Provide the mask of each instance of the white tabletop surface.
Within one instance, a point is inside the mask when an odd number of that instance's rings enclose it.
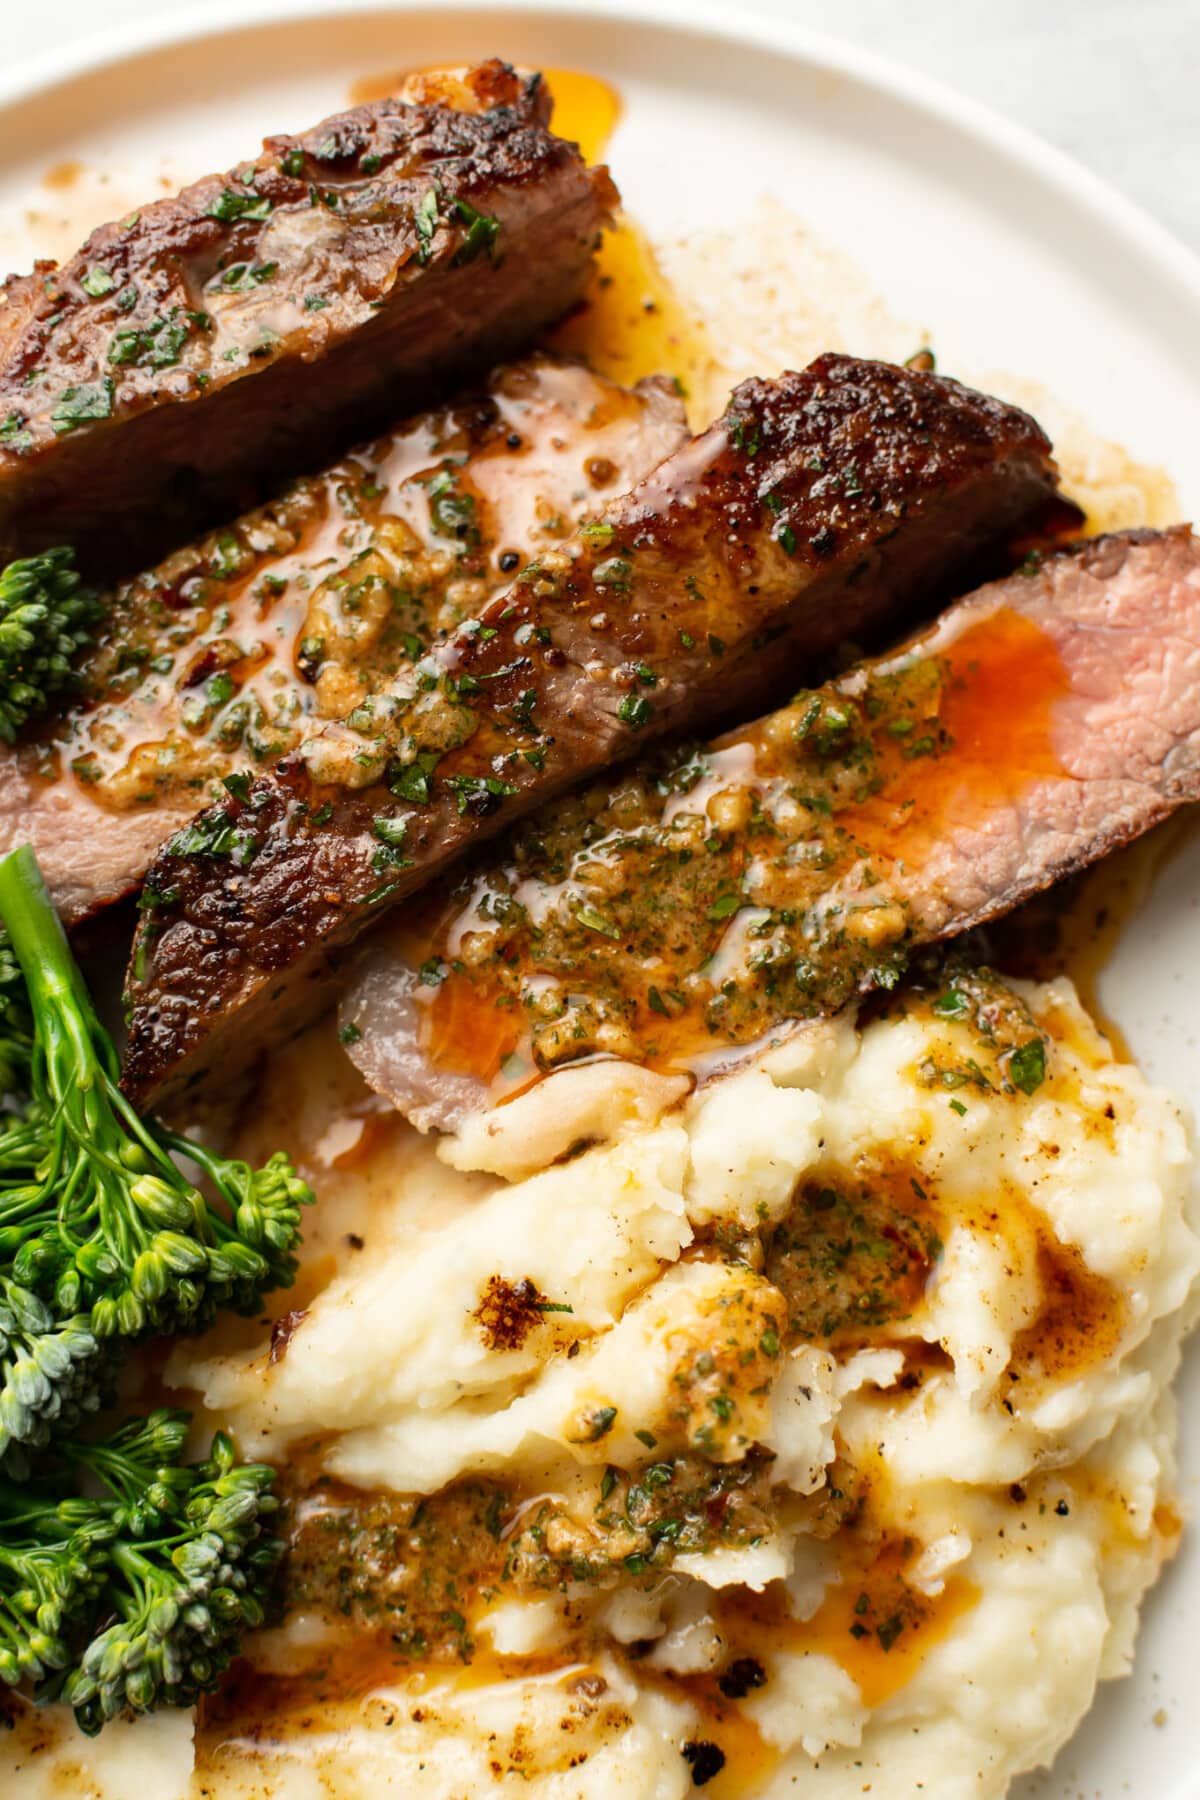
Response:
[[[789,0],[738,0],[740,10],[788,18],[830,32],[927,73],[1006,114],[1066,149],[1159,218],[1194,248],[1200,249],[1200,0],[966,0]],[[107,28],[196,8],[187,0],[106,0],[102,9],[91,0],[41,0],[34,6],[11,0],[4,10],[4,59],[9,64]]]

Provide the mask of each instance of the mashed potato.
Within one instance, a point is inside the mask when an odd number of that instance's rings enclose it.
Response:
[[[231,1423],[245,1451],[277,1461],[296,1494],[292,1611],[198,1728],[182,1717],[104,1735],[105,1795],[133,1793],[151,1756],[155,1796],[471,1796],[514,1789],[560,1800],[674,1800],[702,1784],[711,1795],[1002,1795],[1014,1773],[1049,1760],[1090,1704],[1097,1682],[1128,1668],[1140,1598],[1174,1545],[1170,1392],[1200,1252],[1188,1220],[1190,1156],[1177,1106],[1111,1057],[1065,982],[1014,991],[967,974],[893,1001],[869,1023],[811,1027],[657,1117],[623,1105],[627,1073],[614,1064],[611,1132],[577,1155],[514,1182],[463,1168],[464,1144],[420,1138],[359,1089],[323,1027],[279,1061],[257,1129],[276,1142],[283,1122],[323,1193],[293,1309],[266,1339],[242,1322],[171,1355],[165,1379]],[[87,1793],[89,1746],[41,1715],[42,1753],[29,1764],[22,1729],[4,1747],[24,1794]],[[554,1076],[524,1104],[558,1111]]]

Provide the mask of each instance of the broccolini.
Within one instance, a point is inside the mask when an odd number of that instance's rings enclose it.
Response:
[[[181,1459],[190,1421],[187,1413],[161,1408],[94,1443],[66,1441],[59,1446],[49,1470],[23,1486],[0,1479],[0,1680],[11,1685],[30,1679],[38,1700],[61,1700],[73,1707],[80,1727],[91,1735],[126,1708],[143,1713],[161,1704],[188,1705],[213,1686],[238,1649],[242,1629],[261,1622],[268,1588],[283,1546],[264,1529],[276,1506],[269,1467],[237,1463],[230,1438],[218,1432],[206,1461],[188,1466]]]
[[[139,1117],[118,1087],[118,1057],[92,1006],[31,850],[25,846],[0,862],[0,913],[24,981],[27,1020],[12,986],[0,990],[0,1062],[23,1080],[0,1119],[0,1465],[19,1475],[29,1452],[74,1429],[83,1413],[96,1409],[105,1393],[107,1371],[122,1344],[147,1334],[203,1331],[221,1307],[252,1314],[260,1309],[263,1293],[293,1281],[300,1209],[313,1195],[281,1152],[257,1170]],[[188,1157],[215,1195],[215,1204],[182,1171],[176,1158]]]
[[[70,547],[59,547],[10,563],[0,574],[0,738],[11,743],[30,718],[46,710],[53,695],[70,688],[76,680],[73,659],[91,639],[103,611],[96,593],[81,582]]]
[[[18,1095],[27,1092],[29,1066],[32,1049],[32,1023],[22,974],[6,934],[0,929],[0,1101],[7,1100],[11,1106]]]

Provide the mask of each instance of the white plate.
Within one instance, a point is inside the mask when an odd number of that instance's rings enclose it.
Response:
[[[945,368],[1006,368],[1039,382],[1139,460],[1165,466],[1177,484],[1186,517],[1199,515],[1200,263],[1137,210],[1052,149],[925,81],[794,27],[658,0],[625,5],[330,8],[302,3],[205,8],[0,72],[0,255],[24,254],[22,207],[50,165],[76,158],[91,166],[159,173],[164,152],[184,176],[226,166],[251,150],[264,131],[303,127],[344,103],[350,82],[369,73],[498,53],[516,62],[590,70],[616,84],[626,106],[609,156],[631,212],[655,235],[737,222],[769,191],[860,264],[895,313],[922,322]],[[1200,1795],[1195,1753],[1200,1731],[1189,1710],[1200,1587],[1200,1552],[1192,1540],[1149,1603],[1133,1678],[1102,1690],[1092,1717],[1051,1773],[1019,1784],[1021,1800],[1115,1800],[1119,1794],[1185,1800]],[[1200,1102],[1193,1021],[1200,1017],[1195,895],[1200,889],[1200,840],[1193,839],[1126,934],[1106,977],[1104,996],[1150,1072]],[[1185,1502],[1200,1486],[1200,1357],[1193,1355],[1184,1402]]]

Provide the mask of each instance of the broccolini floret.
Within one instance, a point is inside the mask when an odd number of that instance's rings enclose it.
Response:
[[[276,1506],[269,1467],[237,1463],[231,1439],[218,1432],[206,1461],[188,1465],[181,1460],[190,1416],[162,1408],[94,1443],[64,1441],[49,1471],[23,1487],[0,1479],[0,1682],[33,1681],[38,1700],[60,1699],[74,1708],[80,1727],[91,1735],[126,1708],[143,1713],[161,1704],[188,1705],[213,1686],[239,1648],[242,1630],[262,1622],[265,1599],[282,1547],[264,1528]]]
[[[96,1015],[30,848],[24,847],[0,862],[0,914],[22,975],[30,1024],[27,1055],[14,1035],[9,1062],[24,1063],[25,1090],[9,1097],[7,1116],[0,1115],[0,1463],[19,1474],[24,1451],[44,1446],[95,1406],[105,1391],[107,1368],[117,1345],[146,1335],[203,1331],[222,1307],[253,1315],[266,1291],[291,1284],[300,1210],[313,1196],[284,1154],[276,1154],[260,1169],[229,1159],[139,1116],[119,1089],[118,1055]],[[179,1156],[198,1167],[215,1197],[211,1200],[180,1170]]]
[[[8,564],[0,574],[0,738],[12,743],[28,720],[46,710],[53,696],[75,685],[74,657],[91,639],[103,612],[96,592],[82,583],[70,547],[58,547]]]
[[[86,1312],[59,1319],[49,1304],[30,1289],[6,1276],[0,1278],[0,1467],[19,1474],[27,1467],[27,1448],[45,1445],[55,1433],[74,1429],[85,1415],[96,1412],[107,1392],[115,1362],[115,1346],[97,1339]]]

